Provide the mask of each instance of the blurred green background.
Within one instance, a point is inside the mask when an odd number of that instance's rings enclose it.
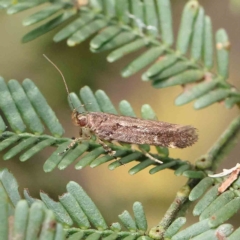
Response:
[[[66,130],[65,136],[69,137],[78,136],[78,128],[71,123],[71,111],[67,104],[67,95],[59,73],[42,57],[43,53],[50,57],[58,66],[64,74],[70,90],[78,92],[81,87],[88,85],[94,90],[103,89],[111,98],[116,107],[121,99],[126,99],[131,103],[139,117],[141,106],[146,103],[150,104],[158,115],[159,120],[181,124],[190,124],[199,129],[200,138],[197,144],[184,150],[170,150],[170,155],[185,160],[193,161],[207,151],[220,135],[239,111],[236,107],[229,111],[221,104],[216,104],[208,108],[198,111],[193,110],[192,104],[179,107],[174,106],[174,99],[181,91],[181,87],[173,87],[165,89],[153,89],[149,83],[142,82],[140,78],[142,72],[126,79],[122,78],[119,73],[124,66],[140,53],[134,54],[112,64],[105,61],[108,53],[94,54],[89,51],[89,40],[73,48],[68,47],[65,42],[55,44],[52,40],[53,36],[61,27],[27,44],[21,44],[21,37],[35,27],[22,27],[21,20],[45,6],[41,6],[9,17],[2,9],[0,16],[1,39],[0,44],[0,73],[6,80],[15,79],[21,82],[26,78],[32,79],[40,89],[54,110]],[[113,171],[108,170],[107,165],[92,169],[88,167],[80,171],[74,170],[74,164],[63,171],[57,169],[50,173],[43,173],[43,163],[54,149],[47,149],[25,163],[19,163],[18,158],[5,162],[1,160],[1,167],[8,167],[18,179],[21,191],[24,187],[28,187],[33,197],[38,197],[40,189],[46,192],[55,199],[64,192],[66,184],[72,180],[82,185],[98,206],[103,214],[107,219],[109,224],[118,220],[116,216],[126,209],[131,211],[133,202],[138,201],[142,202],[146,211],[150,226],[157,224],[173,199],[177,190],[186,182],[186,178],[175,176],[172,171],[167,170],[151,175],[145,170],[132,177],[128,173],[131,165],[123,166]],[[240,73],[239,63],[240,41],[240,14],[237,8],[230,5],[230,1],[209,0],[203,0],[199,3],[204,6],[206,13],[212,18],[214,31],[220,28],[226,28],[231,42],[230,69],[230,82],[239,88],[240,83],[239,79]],[[186,1],[182,0],[172,0],[175,36],[179,25],[182,9]],[[219,170],[232,167],[239,161],[239,143]],[[240,216],[235,215],[235,220],[239,220]]]

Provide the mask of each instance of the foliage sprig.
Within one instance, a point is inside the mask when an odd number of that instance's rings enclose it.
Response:
[[[66,22],[71,22],[52,37],[54,41],[58,42],[66,39],[69,46],[73,47],[95,34],[90,43],[90,50],[94,52],[111,51],[107,58],[108,62],[113,62],[131,53],[144,49],[146,50],[122,70],[122,77],[128,77],[150,65],[141,77],[145,81],[150,81],[154,88],[163,88],[178,85],[183,85],[183,91],[175,101],[175,105],[182,105],[195,100],[194,109],[200,109],[220,101],[224,101],[227,108],[231,108],[240,102],[240,95],[236,88],[227,82],[229,74],[229,57],[230,43],[226,31],[220,28],[216,33],[214,41],[211,20],[197,0],[189,0],[184,7],[177,37],[174,39],[172,27],[173,20],[170,0],[133,0],[129,1],[107,0],[72,1],[24,1],[13,5],[4,1],[0,6],[7,7],[7,14],[14,14],[37,6],[44,3],[49,2],[48,6],[23,20],[23,25],[28,26],[44,20],[48,21],[25,35],[21,41],[26,42],[31,41]],[[213,70],[215,54],[214,45],[216,46],[217,71]],[[175,41],[176,49],[172,48]]]
[[[239,202],[239,198],[231,189],[222,195],[216,197],[216,186],[211,188],[197,204],[193,210],[193,214],[200,215],[200,221],[183,230],[179,230],[186,222],[186,218],[176,215],[181,205],[188,200],[189,189],[186,185],[179,191],[174,202],[158,225],[152,228],[148,231],[148,225],[145,213],[142,205],[139,201],[133,204],[133,218],[127,210],[118,216],[122,224],[116,222],[108,226],[105,220],[94,203],[81,186],[74,182],[67,183],[67,192],[61,195],[58,202],[51,199],[47,194],[42,191],[40,193],[40,199],[35,199],[30,196],[27,189],[24,190],[24,198],[22,198],[18,190],[18,183],[12,174],[6,168],[0,172],[0,214],[2,222],[0,229],[0,236],[2,240],[7,240],[9,232],[13,239],[21,236],[21,239],[27,240],[34,239],[41,240],[45,239],[49,240],[68,239],[98,239],[102,238],[107,239],[160,239],[171,239],[175,240],[192,238],[195,239],[213,239],[217,235],[231,239],[237,239],[240,235],[239,228],[234,233],[232,224],[221,224],[235,214],[240,207]],[[196,200],[196,193],[199,197],[198,190],[202,191],[201,185],[210,186],[205,179],[199,182],[191,192],[189,197],[191,201]],[[240,187],[235,184],[234,188]],[[236,181],[240,183],[240,178]],[[123,226],[127,230],[122,229]]]

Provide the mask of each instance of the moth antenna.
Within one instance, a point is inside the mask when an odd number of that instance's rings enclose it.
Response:
[[[60,74],[63,80],[65,87],[66,90],[69,97],[70,104],[72,105],[73,110],[75,110],[75,108],[73,104],[72,100],[70,96],[69,90],[64,76],[60,69],[58,68],[56,64],[51,61],[44,53],[43,55],[47,60],[48,61],[55,67]]]

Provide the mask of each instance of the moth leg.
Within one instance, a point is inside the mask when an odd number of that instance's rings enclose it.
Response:
[[[115,160],[120,162],[121,165],[125,165],[119,160],[118,160],[116,156],[114,156],[116,152],[117,151],[113,151],[111,148],[111,147],[108,146],[105,142],[98,138],[97,141],[98,139],[99,144],[101,144],[105,151],[106,152],[111,156],[114,157]]]
[[[114,156],[116,152],[117,151],[114,151],[110,148],[112,147],[110,147],[102,140],[98,138],[97,140],[99,144],[101,144],[105,151],[106,152],[111,156]]]
[[[63,152],[57,154],[60,155],[64,155],[68,150],[72,149],[75,145],[76,144],[82,141],[83,140],[87,140],[91,138],[91,136],[89,132],[85,131],[84,130],[80,128],[79,133],[80,137],[73,139],[73,140],[67,147]]]
[[[77,138],[75,138],[67,147],[63,152],[57,154],[59,155],[63,155],[69,150],[75,146],[75,144],[76,144],[82,141],[83,140],[85,139],[81,137]]]
[[[162,164],[163,162],[158,159],[155,158],[147,152],[145,150],[141,149],[141,152],[147,157],[151,160],[153,160],[155,162]]]
[[[155,162],[162,164],[163,162],[158,159],[155,158],[151,155],[145,150],[142,148],[140,148],[142,147],[135,144],[132,144],[131,147],[133,151],[140,150],[146,157]]]

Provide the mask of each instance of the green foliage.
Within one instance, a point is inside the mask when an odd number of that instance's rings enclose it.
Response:
[[[174,42],[172,26],[173,19],[172,17],[170,0],[150,0],[146,1],[138,0],[123,1],[113,0],[89,0],[88,5],[82,5],[80,1],[50,1],[45,0],[39,1],[23,1],[16,4],[5,4],[9,1],[2,1],[1,6],[7,8],[7,14],[13,14],[49,2],[48,6],[23,20],[23,25],[28,26],[46,19],[45,23],[26,34],[23,38],[23,42],[31,41],[64,23],[68,22],[67,26],[63,27],[53,38],[56,43],[65,39],[70,47],[76,46],[96,33],[90,43],[90,51],[97,52],[112,50],[107,57],[108,62],[113,62],[129,54],[144,48],[144,52],[125,67],[122,71],[122,77],[128,77],[151,65],[142,75],[143,81],[150,81],[155,88],[163,88],[178,85],[184,85],[184,91],[176,98],[175,105],[182,105],[195,100],[194,109],[200,109],[220,101],[225,101],[225,105],[228,109],[240,102],[240,94],[234,87],[226,82],[229,74],[229,51],[230,45],[226,31],[222,29],[217,30],[215,42],[213,38],[212,25],[210,17],[206,15],[204,10],[197,0],[191,0],[186,3],[182,13],[182,17],[176,41],[176,49],[171,48]],[[214,45],[216,45],[217,72],[214,71]]]
[[[81,235],[83,237],[93,238],[99,235],[97,239],[100,237],[106,237],[115,239],[117,238],[121,239],[132,236],[134,238],[144,236],[147,230],[147,223],[142,204],[138,202],[134,203],[133,207],[134,219],[126,210],[118,217],[127,231],[122,231],[120,223],[114,223],[109,227],[106,223],[103,217],[94,203],[81,186],[74,182],[69,182],[67,186],[67,192],[59,197],[59,202],[56,202],[41,190],[40,195],[41,200],[35,199],[31,197],[26,189],[24,191],[25,200],[21,199],[18,189],[18,185],[12,174],[6,168],[0,172],[0,212],[5,224],[1,224],[2,231],[0,231],[1,240],[8,239],[8,228],[12,231],[12,235],[17,239],[29,240],[36,239],[42,240],[45,239],[65,239],[64,236],[68,239],[75,239],[74,237]],[[8,216],[14,217],[12,222],[8,226],[7,222]],[[9,205],[13,209],[9,212]],[[22,238],[16,238],[18,234]]]
[[[53,239],[56,240],[60,240],[64,239],[65,233],[64,235],[63,226],[59,223],[57,223],[56,218],[53,211],[46,208],[42,201],[36,201],[30,205],[28,204],[26,200],[21,199],[21,197],[18,191],[18,185],[16,180],[10,172],[6,168],[0,172],[0,214],[1,218],[0,237],[1,240],[7,240],[11,235],[11,239],[34,240],[49,240]]]
[[[240,129],[240,121],[238,116],[207,153],[198,159],[195,166],[181,160],[169,157],[168,148],[156,147],[157,154],[152,155],[164,162],[159,166],[140,152],[132,150],[128,144],[115,145],[110,143],[111,148],[116,151],[115,157],[106,154],[102,146],[98,144],[94,136],[77,144],[63,155],[61,153],[68,147],[72,140],[63,136],[64,130],[57,117],[36,85],[31,80],[25,79],[21,85],[15,79],[6,82],[0,77],[0,108],[3,114],[0,118],[0,151],[7,150],[3,157],[4,161],[20,154],[19,161],[26,161],[49,146],[56,148],[43,165],[45,173],[57,167],[62,170],[80,158],[74,167],[79,170],[86,166],[95,167],[113,160],[108,166],[111,170],[136,160],[140,162],[129,170],[129,174],[135,174],[149,166],[154,165],[148,173],[153,174],[164,169],[173,169],[176,176],[185,176],[190,180],[177,192],[176,197],[157,226],[149,230],[143,207],[138,201],[133,204],[133,217],[126,209],[119,217],[121,223],[114,223],[109,227],[97,207],[81,186],[74,182],[67,183],[67,192],[59,197],[59,201],[55,201],[41,190],[39,199],[32,198],[27,189],[23,190],[24,200],[20,195],[17,182],[11,173],[5,169],[0,172],[0,239],[6,240],[11,236],[15,239],[55,239],[80,239],[97,240],[101,238],[108,240],[122,239],[129,240],[170,239],[174,240],[189,239],[228,239],[232,240],[240,238],[240,227],[233,232],[233,225],[226,223],[240,208],[239,189],[240,177],[224,192],[219,195],[219,187],[226,181],[226,177],[212,178],[206,176],[216,169],[235,141]],[[214,41],[211,20],[197,0],[189,0],[184,7],[178,34],[175,41],[172,29],[172,19],[170,0],[90,0],[87,5],[82,6],[80,1],[50,1],[46,0],[24,1],[16,1],[0,0],[0,7],[7,8],[7,13],[12,14],[32,8],[45,3],[45,8],[24,19],[23,26],[29,26],[44,20],[46,22],[25,35],[21,41],[27,42],[35,39],[62,24],[69,23],[52,38],[56,42],[66,40],[70,48],[95,35],[90,43],[90,50],[94,52],[111,51],[107,57],[108,62],[114,62],[129,54],[142,49],[146,50],[122,70],[122,77],[128,77],[149,66],[142,76],[143,81],[150,81],[154,88],[163,88],[178,85],[183,85],[183,91],[175,101],[175,105],[182,105],[195,100],[194,109],[200,109],[223,100],[228,109],[240,103],[240,94],[234,87],[227,83],[229,72],[229,52],[230,44],[226,31],[220,28],[216,33]],[[118,111],[104,91],[98,90],[94,93],[88,86],[80,89],[79,96],[72,92],[68,98],[71,109],[77,108],[79,112],[103,112],[135,117],[135,112],[126,100],[120,101]],[[199,216],[199,221],[182,230],[186,220],[184,214],[192,201],[198,201],[193,208],[193,216]],[[150,106],[146,104],[141,108],[141,117],[145,119],[158,119]],[[146,144],[143,148],[149,151],[151,147]],[[45,128],[51,133],[46,135]],[[176,50],[172,47],[176,41]],[[215,68],[214,59],[217,59]],[[214,51],[216,45],[216,57]]]
[[[40,193],[40,199],[33,199],[29,194],[27,189],[24,190],[24,200],[20,195],[17,182],[13,175],[6,169],[0,171],[0,215],[1,219],[0,236],[2,240],[8,239],[8,233],[15,239],[30,240],[34,239],[38,240],[77,239],[117,239],[157,239],[158,227],[154,227],[148,232],[148,226],[145,213],[142,204],[138,202],[133,203],[133,218],[127,210],[118,216],[122,224],[118,223],[113,223],[109,227],[103,217],[94,203],[81,186],[74,182],[67,183],[67,192],[61,195],[58,202],[51,199],[47,194],[42,191]],[[234,215],[239,206],[239,197],[235,194],[236,190],[231,189],[216,198],[214,192],[210,190],[199,202],[204,207],[200,216],[200,221],[181,231],[181,227],[186,223],[186,218],[182,217],[176,218],[166,230],[164,235],[164,239],[171,239],[175,240],[184,239],[217,239],[218,234],[229,239],[238,239],[240,235],[239,228],[233,233],[233,226],[229,224],[221,224]],[[193,189],[191,195],[199,189],[205,179],[204,179]],[[206,197],[213,200],[206,204]],[[123,226],[128,230],[121,230]]]

